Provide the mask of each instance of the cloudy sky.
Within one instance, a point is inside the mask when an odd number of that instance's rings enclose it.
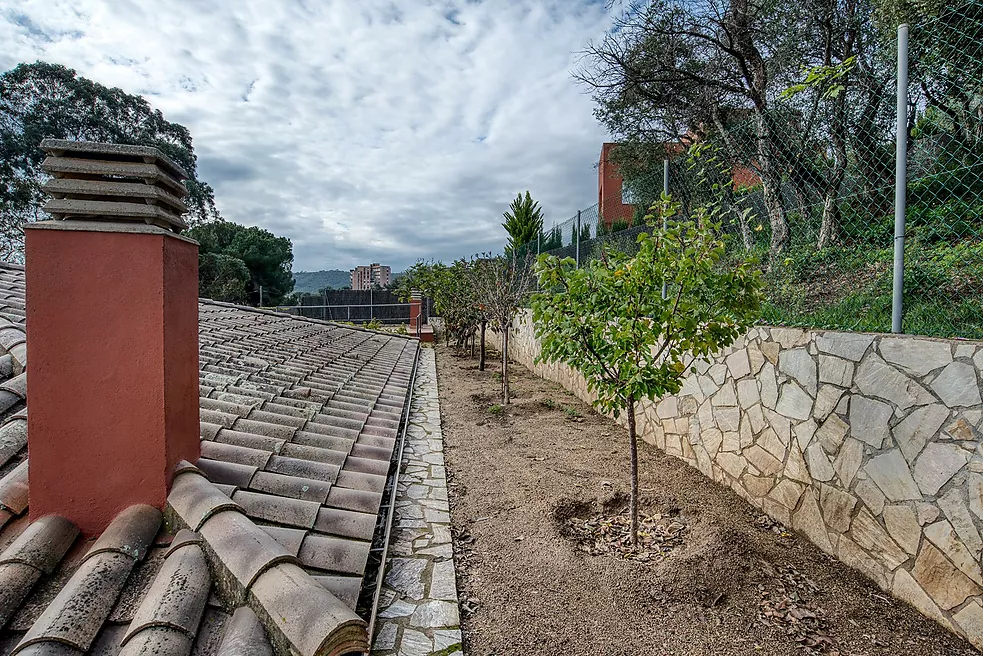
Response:
[[[596,202],[596,163],[605,133],[592,116],[592,102],[571,79],[579,50],[611,24],[602,2],[585,0],[145,0],[0,0],[0,69],[39,59],[64,64],[103,84],[146,96],[168,119],[188,126],[194,138],[201,178],[214,185],[219,209],[228,220],[263,227],[294,241],[295,270],[342,269],[377,260],[401,270],[420,257],[450,259],[481,251],[500,250],[505,240],[501,214],[517,192],[528,189],[543,204],[548,225]]]

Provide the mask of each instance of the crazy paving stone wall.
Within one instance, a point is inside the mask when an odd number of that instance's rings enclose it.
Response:
[[[800,532],[825,551],[862,572],[884,588],[983,649],[983,573],[980,566],[983,524],[983,404],[980,392],[983,352],[982,343],[884,335],[759,327],[709,361],[695,363],[679,394],[643,406],[637,423],[643,439],[725,485],[776,520]],[[535,364],[539,349],[528,313],[516,319],[510,344],[512,358],[590,402],[584,379],[563,365]]]

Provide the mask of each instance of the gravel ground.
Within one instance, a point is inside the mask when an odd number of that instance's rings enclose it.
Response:
[[[541,380],[517,364],[509,368],[517,398],[507,407],[498,406],[498,363],[491,353],[487,371],[477,372],[476,361],[448,347],[437,347],[438,377],[466,655],[501,656],[516,654],[610,655],[831,654],[835,656],[888,655],[961,655],[979,652],[903,603],[887,597],[873,584],[768,519],[741,499],[681,462],[640,444],[642,513],[686,526],[679,538],[666,541],[667,554],[642,564],[599,549],[588,534],[604,523],[590,519],[620,512],[628,488],[627,433],[554,384]]]

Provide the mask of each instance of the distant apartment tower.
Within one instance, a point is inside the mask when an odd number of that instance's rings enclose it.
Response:
[[[390,284],[392,279],[391,272],[391,267],[382,265],[378,263],[373,263],[369,265],[360,265],[350,271],[351,285],[351,290],[366,290],[370,289],[374,286],[384,287]]]

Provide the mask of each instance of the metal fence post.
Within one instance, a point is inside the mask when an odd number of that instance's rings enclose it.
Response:
[[[580,252],[580,244],[581,222],[581,212],[579,209],[577,212],[575,244],[576,244],[575,252],[575,256],[576,266],[579,270]]]
[[[669,160],[664,158],[663,175],[663,195],[668,197],[669,191]],[[662,287],[662,296],[663,300],[668,299],[668,290],[666,281],[664,279]],[[667,226],[667,218],[664,211],[663,213],[662,220],[662,229],[664,233]]]
[[[892,333],[902,333],[904,262],[906,194],[907,164],[907,124],[908,86],[908,40],[909,32],[907,24],[901,24],[898,28],[897,110],[896,121],[896,170],[895,193],[895,224],[892,313]]]

